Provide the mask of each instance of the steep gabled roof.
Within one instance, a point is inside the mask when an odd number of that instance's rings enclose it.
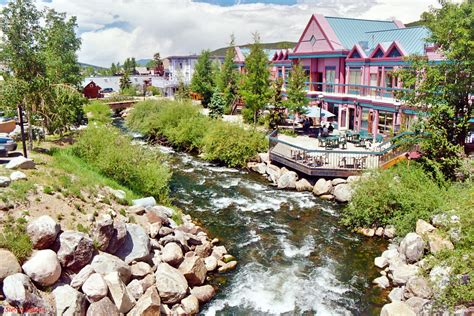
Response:
[[[365,52],[359,44],[356,44],[349,53],[347,58],[367,58],[367,56]]]
[[[386,51],[384,58],[385,57],[402,57],[407,55],[406,51],[404,49],[398,41],[394,41],[389,47]],[[394,52],[396,52],[398,53],[394,55]]]

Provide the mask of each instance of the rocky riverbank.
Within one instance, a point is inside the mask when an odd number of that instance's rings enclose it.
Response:
[[[304,178],[300,178],[296,172],[291,171],[284,167],[281,168],[271,163],[269,157],[269,153],[260,153],[258,156],[257,161],[247,162],[247,168],[264,176],[271,182],[271,184],[281,189],[293,189],[299,191],[306,191],[313,192],[314,195],[324,200],[335,201],[342,203],[350,202],[353,192],[353,185],[361,177],[357,176],[351,176],[346,179],[339,178],[328,180],[321,178],[313,185],[311,182]]]

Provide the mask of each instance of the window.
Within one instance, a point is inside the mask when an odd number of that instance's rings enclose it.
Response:
[[[393,47],[393,49],[389,52],[388,57],[393,57],[391,58],[400,57],[402,56],[399,50],[395,47]]]
[[[349,75],[349,94],[360,94],[361,74],[361,69],[359,68],[350,68]]]
[[[361,56],[357,50],[356,50],[351,54],[350,58],[361,58]]]
[[[334,122],[338,122],[339,109],[339,105],[334,103],[328,103],[327,108],[327,110],[335,115],[336,116],[332,117]]]
[[[335,83],[335,79],[336,71],[335,67],[326,67],[325,78],[325,84],[326,82],[325,91],[328,92],[333,92],[335,91],[334,87],[335,86],[330,83]]]
[[[361,123],[361,130],[363,130],[368,131],[369,119],[369,111],[371,111],[367,108],[362,108]]]
[[[393,117],[394,117],[393,113],[389,112],[387,112],[379,111],[379,115],[378,128],[379,133],[382,133],[386,135],[390,134],[393,130]]]
[[[384,54],[384,52],[379,48],[375,54],[374,53],[373,58],[382,58]]]

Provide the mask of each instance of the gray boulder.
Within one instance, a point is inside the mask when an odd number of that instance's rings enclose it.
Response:
[[[416,314],[410,307],[410,306],[403,302],[398,301],[394,301],[394,302],[384,305],[381,311],[380,316],[416,316]]]
[[[25,307],[32,306],[36,307],[43,306],[43,302],[39,292],[30,279],[26,274],[17,273],[6,277],[3,282],[3,293],[5,298],[7,302],[14,306],[18,306]]]
[[[148,263],[142,262],[139,262],[132,264],[130,268],[131,268],[131,273],[133,277],[140,278],[152,273],[152,269],[150,265]]]
[[[295,173],[297,172],[289,171],[287,172],[286,172],[280,176],[277,182],[277,185],[279,189],[295,189],[296,187],[296,182],[298,179],[298,175]]]
[[[449,284],[450,280],[451,269],[450,267],[440,266],[434,266],[430,272],[429,276],[430,282],[436,286],[437,288],[442,289],[446,288]]]
[[[170,213],[169,208],[167,208],[160,206],[155,206],[153,207],[147,207],[146,210],[146,216],[149,223],[159,223],[163,226],[169,226],[170,224],[170,217],[172,216],[173,212],[171,209],[171,216]]]
[[[406,285],[406,288],[415,296],[426,299],[430,299],[433,294],[431,287],[428,282],[424,277],[420,276],[414,276],[409,279]]]
[[[86,314],[87,306],[87,302],[84,294],[81,293],[75,289],[70,286],[66,284],[56,287],[52,292],[55,301],[56,311],[57,315],[64,316],[83,316]]]
[[[125,223],[118,219],[115,219],[113,224],[114,230],[109,242],[106,252],[113,254],[115,254],[117,250],[121,247],[125,241],[125,238],[127,234],[127,230],[125,224]]]
[[[55,252],[49,249],[36,251],[31,258],[23,264],[22,268],[25,274],[27,275],[34,281],[42,286],[49,286],[54,284],[59,278],[61,274],[61,266]]]
[[[160,315],[161,303],[160,297],[155,287],[151,287],[146,290],[144,295],[140,297],[135,306],[129,313],[128,316],[147,316]]]
[[[128,283],[131,276],[131,268],[124,261],[119,258],[114,256],[107,253],[101,253],[95,256],[92,261],[91,266],[94,271],[102,275],[103,277],[108,274],[113,272],[117,272],[124,283]]]
[[[318,196],[322,195],[326,195],[331,193],[332,187],[331,181],[326,181],[325,179],[321,178],[319,179],[318,179],[314,186],[313,191],[314,195]]]
[[[138,279],[134,279],[127,285],[127,289],[130,294],[137,300],[144,294],[145,290],[143,287],[143,285]]]
[[[137,199],[132,201],[132,204],[135,206],[149,207],[154,206],[156,205],[156,201],[154,197],[144,197],[146,198]]]
[[[194,251],[196,254],[202,258],[206,258],[207,257],[211,254],[212,250],[212,245],[209,241],[205,241],[200,245],[196,246],[195,250]]]
[[[375,279],[374,279],[372,283],[381,288],[384,289],[390,286],[390,284],[389,280],[386,276],[382,276]]]
[[[311,192],[313,189],[313,187],[309,181],[303,178],[296,182],[296,190],[301,192],[302,191],[306,191]]]
[[[433,232],[435,229],[436,228],[427,222],[421,219],[418,219],[416,223],[416,230],[415,230],[418,235],[423,236],[428,233]]]
[[[260,153],[258,154],[260,161],[261,162],[266,163],[270,163],[270,159],[268,151],[267,153]]]
[[[56,238],[60,231],[60,225],[53,219],[49,215],[44,215],[37,218],[30,222],[27,226],[27,233],[30,238],[32,242],[33,248],[38,249],[45,249],[51,246],[55,242]]]
[[[12,158],[5,166],[6,169],[33,169],[35,168],[35,164],[33,160],[31,159],[26,158],[22,156],[17,156],[19,157]]]
[[[347,180],[340,178],[336,178],[331,181],[332,186],[334,186],[334,187],[338,185],[347,183]]]
[[[345,203],[349,202],[352,198],[353,191],[352,187],[348,184],[340,184],[334,188],[334,190],[333,194],[337,202]]]
[[[183,274],[187,281],[190,286],[199,285],[203,284],[206,278],[207,270],[204,261],[200,257],[193,255],[191,256],[187,254],[184,259],[184,261],[180,264],[179,269]]]
[[[120,313],[126,313],[131,310],[134,306],[136,302],[132,295],[130,294],[125,285],[122,281],[118,272],[112,272],[103,277],[108,287],[110,293],[110,297],[111,297],[115,305]]]
[[[446,250],[450,250],[454,249],[454,245],[453,244],[450,240],[443,237],[438,233],[436,232],[432,232],[427,235],[428,237],[428,242],[430,250],[431,253],[435,254],[441,251]]]
[[[94,302],[98,301],[107,296],[108,291],[108,287],[105,281],[102,276],[98,273],[92,273],[82,286],[82,291],[87,297],[90,302]]]
[[[212,251],[212,253],[211,255],[215,257],[218,260],[222,259],[225,254],[227,254],[227,250],[226,250],[225,246],[215,246]]]
[[[205,265],[208,272],[213,271],[217,268],[218,262],[218,260],[213,256],[208,256],[210,257],[206,257],[204,260]]]
[[[10,174],[10,178],[12,182],[22,180],[27,180],[27,175],[24,173],[20,171],[15,171]]]
[[[384,236],[390,239],[394,238],[396,235],[396,230],[394,226],[392,225],[387,225],[384,229]]]
[[[123,260],[128,264],[134,261],[140,261],[149,258],[151,249],[150,241],[146,232],[140,225],[134,224],[126,224],[127,233],[123,246],[114,254]]]
[[[0,176],[0,187],[8,187],[10,185],[11,181],[12,180],[8,177],[2,176]]]
[[[210,285],[204,285],[202,286],[196,286],[191,289],[191,294],[196,297],[201,304],[207,303],[209,301],[215,296],[215,289]]]
[[[92,232],[92,236],[94,240],[98,243],[98,249],[105,252],[109,245],[109,243],[112,238],[114,234],[114,223],[112,217],[108,214],[103,214],[95,223],[94,228]]]
[[[381,269],[385,268],[388,264],[388,262],[387,258],[383,257],[376,257],[374,260],[374,262],[375,266]]]
[[[406,257],[407,262],[414,262],[418,261],[423,257],[424,251],[426,244],[422,237],[415,233],[408,233],[405,237],[400,243],[399,252]]]
[[[394,266],[394,268],[391,264],[389,268],[392,272],[392,279],[394,284],[397,285],[403,285],[407,283],[410,278],[417,275],[419,271],[418,267],[414,265],[404,264],[403,263]]]
[[[423,307],[427,302],[428,304],[429,300],[418,297],[410,297],[406,302],[406,303],[412,310],[416,315],[419,315],[423,309]]]
[[[190,295],[182,300],[181,303],[182,307],[187,315],[194,315],[198,313],[199,311],[199,302],[197,298],[193,295]]]
[[[402,301],[404,298],[405,287],[397,287],[392,289],[388,296],[391,302],[398,301]]]
[[[97,302],[93,302],[88,308],[86,316],[119,316],[124,314],[120,314],[117,308],[113,302],[107,297],[104,297],[104,298]]]
[[[95,272],[91,265],[89,264],[85,266],[75,275],[74,276],[71,281],[70,286],[76,289],[80,288],[89,277],[91,275]]]
[[[177,243],[171,242],[167,244],[166,244],[162,251],[162,255],[161,257],[163,261],[175,267],[179,266],[179,265],[183,260],[183,253],[181,248]]]
[[[0,249],[0,256],[1,260],[0,269],[0,283],[8,276],[13,274],[20,273],[21,272],[21,268],[19,263],[14,254],[9,251],[9,250],[4,249]]]
[[[268,164],[266,168],[266,172],[269,176],[270,180],[276,185],[280,176],[280,168],[274,165],[270,164]]]
[[[178,302],[186,296],[188,287],[188,284],[183,274],[178,270],[166,263],[159,264],[155,274],[156,280],[156,286],[158,290],[160,296],[163,302],[167,304],[173,304]]]
[[[266,172],[267,166],[266,164],[262,162],[263,163],[258,163],[253,166],[252,170],[259,173],[259,174],[264,175]]]
[[[93,244],[91,238],[85,234],[80,232],[70,231],[65,231],[59,235],[59,237],[57,240],[59,247],[57,254],[59,260],[63,268],[65,268],[77,272],[83,267],[90,262],[94,251]]]

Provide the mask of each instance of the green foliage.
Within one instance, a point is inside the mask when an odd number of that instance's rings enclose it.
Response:
[[[289,77],[287,87],[287,100],[283,104],[288,108],[291,113],[304,113],[304,107],[308,106],[309,101],[306,95],[306,85],[305,83],[308,79],[305,74],[304,70],[300,63],[295,63],[292,67]]]
[[[203,97],[202,104],[206,107],[210,102],[214,89],[213,68],[209,50],[203,50],[197,61],[191,82],[191,90],[196,93],[198,93]]]
[[[24,223],[15,222],[11,216],[3,223],[3,228],[0,234],[0,248],[4,248],[9,250],[13,253],[20,263],[23,263],[29,257],[32,252],[32,243],[26,231],[26,227]]]
[[[120,88],[122,95],[123,93],[123,91],[128,89],[132,87],[132,86],[128,71],[127,73],[126,71],[120,79]]]
[[[345,210],[343,216],[343,222],[353,227],[369,227],[373,225],[378,227],[391,224],[396,226],[399,234],[404,234],[414,229],[417,219],[429,220],[432,215],[444,210],[446,189],[439,186],[437,182],[417,164],[412,162],[410,165],[402,163],[390,169],[376,172],[357,184],[352,200]]]
[[[126,96],[133,97],[138,95],[136,87],[132,85],[129,86],[124,88],[120,90],[121,95]]]
[[[155,139],[164,138],[174,146],[182,150],[199,151],[203,153],[205,158],[212,161],[220,161],[230,166],[243,166],[247,160],[265,149],[267,145],[263,134],[255,131],[248,131],[236,125],[212,119],[200,113],[199,108],[190,103],[161,100],[162,101],[149,101],[138,102],[127,118],[127,124],[129,128]]]
[[[98,170],[101,174],[112,179],[129,188],[139,194],[154,196],[158,201],[165,202],[168,200],[168,183],[171,177],[171,173],[162,155],[157,151],[153,151],[147,150],[137,145],[132,144],[131,139],[121,133],[115,128],[108,126],[99,126],[95,127],[89,126],[86,130],[82,132],[77,141],[73,147],[73,153]]]
[[[272,92],[270,86],[270,73],[268,67],[268,56],[264,51],[260,43],[260,39],[258,34],[254,34],[254,43],[251,48],[250,52],[245,61],[245,66],[246,72],[243,77],[243,82],[240,88],[240,92],[245,102],[246,107],[253,112],[253,122],[256,126],[259,111],[265,107],[270,101],[272,96]]]
[[[213,95],[211,101],[211,102],[208,107],[210,111],[209,114],[210,117],[215,118],[222,117],[222,116],[224,112],[225,102],[223,94],[216,91]]]
[[[237,86],[238,74],[236,68],[234,67],[235,49],[235,40],[232,34],[230,44],[227,50],[218,81],[218,90],[223,93],[223,97],[225,104],[225,108],[230,108],[238,91],[238,84]]]
[[[111,122],[111,118],[112,112],[109,106],[106,104],[100,101],[92,101],[84,106],[84,111],[86,114],[90,124],[90,122],[92,122],[96,124],[107,124]]]
[[[161,94],[161,92],[159,88],[154,86],[149,86],[145,89],[150,93],[152,94],[150,95],[156,96],[160,96]]]
[[[3,200],[13,202],[22,202],[26,201],[29,193],[35,189],[34,183],[31,181],[15,181],[7,188],[2,190],[0,193],[0,200]]]
[[[178,101],[182,101],[189,100],[190,98],[190,87],[184,83],[183,78],[180,76],[179,75],[178,81],[178,85],[177,89],[175,93],[175,99]]]
[[[76,228],[77,230],[78,231],[88,235],[90,232],[88,228],[84,227],[85,226],[80,223],[78,223]]]

